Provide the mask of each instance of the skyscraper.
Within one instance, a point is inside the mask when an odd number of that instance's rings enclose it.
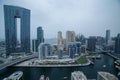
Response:
[[[110,39],[110,30],[106,30],[106,44],[108,44],[108,42]]]
[[[63,53],[63,48],[61,46],[58,50],[58,58],[61,59],[62,59]]]
[[[42,28],[43,27],[38,27],[37,30],[37,39],[40,43],[43,42],[44,42],[44,32]]]
[[[96,37],[92,36],[90,37],[89,37],[88,41],[88,45],[87,46],[88,50],[94,52],[96,48]]]
[[[45,58],[46,58],[46,57],[51,55],[52,49],[51,45],[46,43],[41,43],[38,48],[39,54],[39,59],[41,60]]]
[[[34,53],[38,52],[38,47],[40,43],[44,42],[44,32],[42,28],[43,27],[38,27],[37,30],[37,39],[32,40],[32,50]]]
[[[81,54],[81,43],[79,42],[69,42],[68,45],[68,53],[70,57],[70,58],[74,58],[74,57],[82,55]]]
[[[116,38],[115,41],[115,53],[120,54],[120,33],[119,33]]]
[[[63,44],[62,33],[60,30],[58,33],[57,39],[58,37],[58,45],[62,45]]]
[[[67,31],[66,34],[66,41],[67,43],[71,42],[75,42],[75,32],[73,31]]]
[[[6,53],[10,54],[8,53],[21,52],[26,52],[26,53],[30,52],[30,10],[20,7],[8,5],[4,5],[4,16],[5,20],[4,18],[5,22],[5,31],[6,47]],[[19,47],[17,45],[17,40],[18,42],[17,37],[17,31],[18,33],[17,28],[18,28],[17,25],[16,21],[19,17],[20,21],[20,24],[21,22],[20,27],[20,41],[21,43]]]

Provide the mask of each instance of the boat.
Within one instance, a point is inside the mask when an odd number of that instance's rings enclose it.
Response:
[[[63,79],[67,79],[69,77],[63,77]]]
[[[41,75],[39,80],[50,80],[48,76],[47,78],[46,76],[46,79],[44,75]]]
[[[23,77],[23,72],[21,71],[17,71],[15,72],[8,77],[7,77],[2,80],[23,80],[22,75]]]
[[[120,72],[119,71],[118,76],[120,76]]]
[[[43,75],[41,75],[40,78],[40,80],[45,80],[45,76]]]
[[[104,69],[106,66],[107,65],[103,65]]]
[[[46,80],[50,80],[49,77],[46,77]]]

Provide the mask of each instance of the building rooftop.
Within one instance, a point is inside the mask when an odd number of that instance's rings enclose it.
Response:
[[[77,71],[75,71],[71,73],[71,75],[74,79],[75,80],[87,80],[86,76],[82,73],[84,72]]]
[[[118,80],[118,78],[112,74],[107,72],[99,72],[97,73],[101,76],[106,80]]]

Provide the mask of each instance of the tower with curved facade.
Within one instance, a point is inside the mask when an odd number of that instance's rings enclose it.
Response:
[[[8,5],[4,5],[4,13],[5,27],[5,31],[6,47],[6,53],[11,53],[22,52],[29,53],[30,51],[30,10],[20,7]],[[19,18],[20,18],[20,42],[21,42],[19,47],[17,44],[17,23],[16,19]]]

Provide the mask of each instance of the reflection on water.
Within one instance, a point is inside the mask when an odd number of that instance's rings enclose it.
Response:
[[[117,70],[116,68],[115,70],[114,63],[114,59],[111,57],[107,55],[103,54],[101,54],[101,59],[98,59],[96,60],[94,65],[90,65],[85,67],[72,67],[66,68],[68,67],[64,68],[31,68],[23,67],[25,68],[21,67],[23,68],[19,67],[20,68],[16,67],[18,68],[14,67],[10,67],[8,68],[4,71],[0,73],[0,80],[5,77],[9,76],[11,74],[15,71],[21,71],[19,70],[23,71],[24,76],[24,80],[39,80],[40,76],[40,75],[44,75],[49,77],[50,79],[51,80],[63,80],[65,76],[66,77],[68,77],[65,79],[70,80],[71,76],[71,72],[76,71],[76,70],[83,71],[83,72],[87,77],[88,79],[92,79],[97,77],[97,71],[104,71],[109,72],[117,76],[118,71]],[[106,65],[106,67],[103,67],[103,65]]]

